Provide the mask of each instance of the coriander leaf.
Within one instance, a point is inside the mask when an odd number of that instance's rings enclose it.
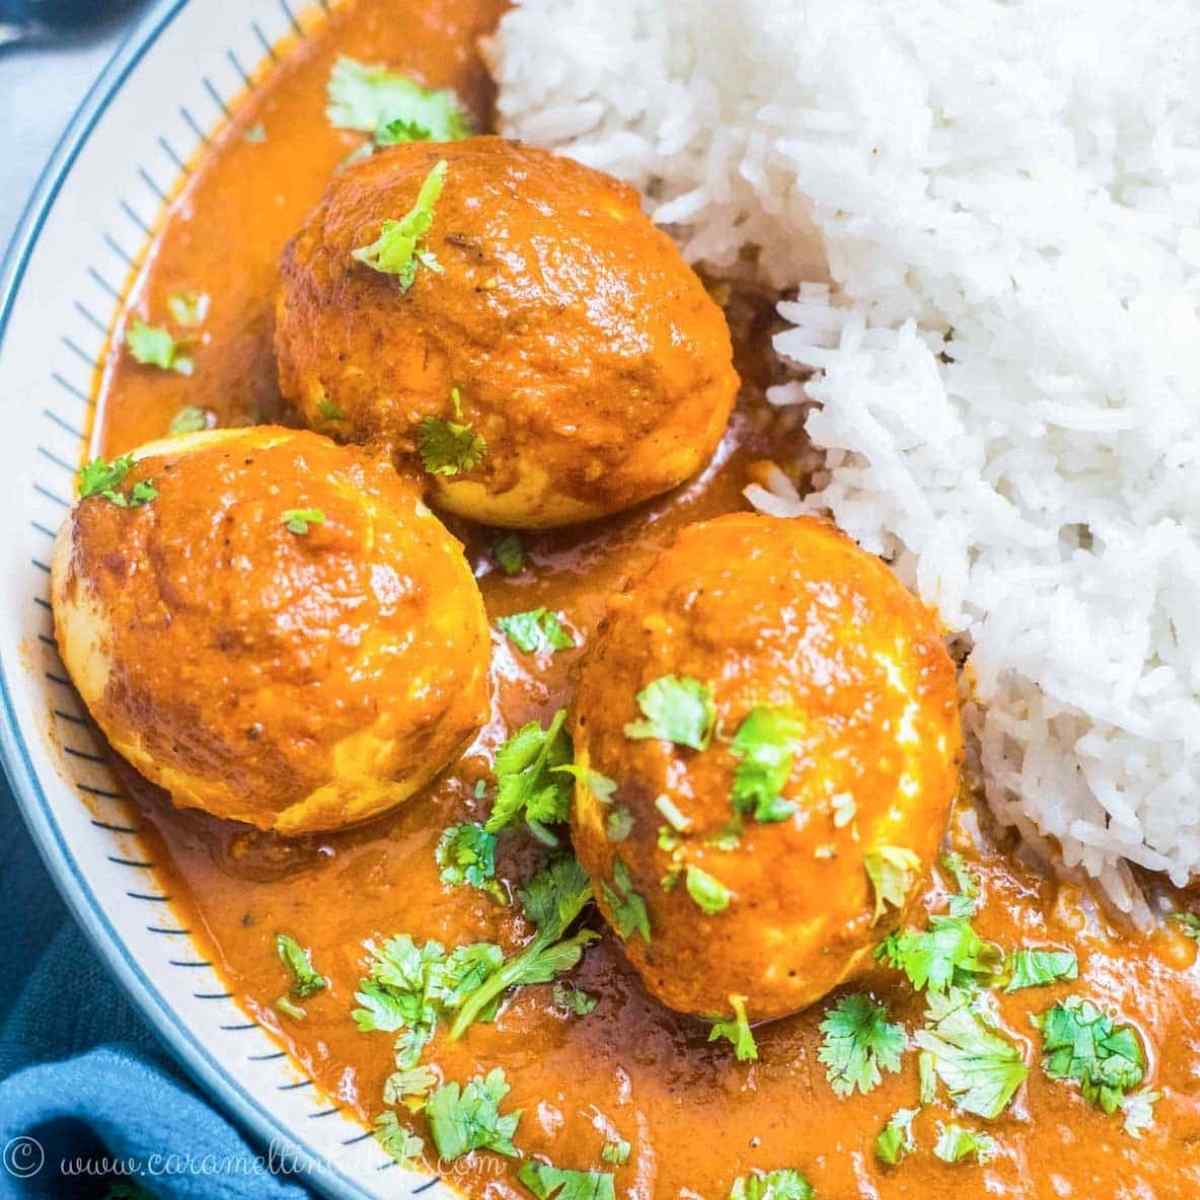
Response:
[[[685,885],[688,895],[704,913],[710,916],[719,914],[727,909],[733,898],[731,890],[710,874],[693,865],[688,865],[686,869]]]
[[[492,547],[492,555],[496,563],[506,576],[515,576],[523,571],[525,564],[525,554],[523,542],[519,535],[515,533],[510,533],[498,539]]]
[[[634,820],[630,810],[622,806],[615,807],[608,813],[605,824],[606,840],[616,843],[626,840],[632,831]]]
[[[508,902],[502,886],[495,879],[495,856],[496,836],[477,823],[464,823],[446,828],[441,835],[435,849],[435,861],[441,869],[440,880],[449,886],[467,885],[487,892],[503,904]]]
[[[627,940],[635,933],[639,933],[648,945],[651,941],[651,930],[648,911],[644,899],[634,890],[628,868],[618,856],[614,861],[614,874],[612,886],[602,880],[601,887],[604,898],[612,911],[612,922],[622,940]]]
[[[394,1104],[421,1099],[438,1084],[438,1077],[435,1071],[427,1066],[419,1066],[404,1070],[400,1070],[393,1073],[384,1081],[383,1096],[385,1103]]]
[[[706,749],[710,740],[716,714],[711,688],[706,684],[692,677],[667,675],[653,681],[636,694],[636,701],[645,719],[627,723],[624,730],[626,737],[636,740],[659,739],[701,750]]]
[[[1060,980],[1072,981],[1078,979],[1078,965],[1074,950],[1050,950],[1021,948],[1013,952],[1009,961],[1010,977],[1004,989],[1007,994],[1025,988],[1048,985]]]
[[[736,1179],[730,1190],[728,1200],[814,1200],[815,1193],[805,1177],[798,1171],[791,1169],[780,1169],[768,1173],[754,1172]]]
[[[1072,996],[1031,1020],[1043,1036],[1042,1068],[1050,1079],[1078,1081],[1085,1100],[1111,1115],[1121,1106],[1125,1093],[1140,1085],[1144,1077],[1145,1056],[1137,1033],[1130,1024],[1117,1025],[1090,1001]]]
[[[554,767],[554,771],[569,774],[579,783],[583,783],[601,803],[608,803],[617,790],[617,783],[609,777],[596,770],[570,763]]]
[[[190,375],[193,369],[193,360],[184,353],[174,337],[164,328],[147,325],[140,317],[134,316],[126,335],[126,343],[133,357],[139,364],[155,366],[164,370],[172,370],[179,374]]]
[[[921,865],[919,857],[912,851],[905,848],[884,845],[864,855],[864,866],[874,889],[875,897],[874,920],[876,924],[886,912],[888,905],[899,910],[903,908],[914,885],[916,877]]]
[[[167,306],[172,318],[178,325],[186,327],[197,327],[203,323],[209,306],[209,295],[196,291],[184,291],[168,295]]]
[[[575,641],[563,627],[558,615],[543,607],[499,618],[496,622],[497,627],[524,653],[537,653],[574,648]]]
[[[336,127],[375,134],[379,144],[393,144],[398,140],[394,126],[400,123],[422,132],[425,137],[410,140],[456,141],[471,135],[471,120],[452,91],[425,89],[409,78],[382,65],[367,65],[342,55],[335,64],[327,85],[327,118]],[[380,140],[381,133],[389,140]]]
[[[665,794],[660,794],[655,801],[655,807],[677,833],[686,833],[692,826],[692,820],[684,814],[670,797]]]
[[[448,477],[473,470],[481,464],[486,455],[487,447],[485,440],[469,425],[427,416],[417,429],[418,449],[424,469],[431,475]]]
[[[422,239],[432,226],[435,207],[443,189],[448,167],[445,159],[436,162],[423,182],[413,207],[399,220],[384,219],[378,239],[369,245],[351,251],[351,257],[376,271],[397,276],[401,292],[407,291],[415,280],[418,264],[440,274],[442,270],[435,257],[421,247]]]
[[[997,947],[980,939],[966,917],[934,915],[926,931],[907,929],[893,932],[876,948],[875,957],[904,972],[915,989],[941,992],[952,986],[967,986],[978,977],[990,977],[997,972],[1002,953]]]
[[[489,833],[497,833],[523,816],[535,836],[548,845],[558,845],[558,838],[546,826],[564,822],[569,818],[572,788],[567,778],[555,768],[570,764],[572,757],[570,740],[565,730],[566,710],[559,710],[545,731],[536,721],[525,725],[502,745],[495,756],[494,769],[498,785],[494,806],[484,826]]]
[[[776,822],[785,820],[795,812],[795,804],[782,799],[781,793],[792,771],[794,749],[803,728],[796,715],[787,708],[759,706],[753,709],[740,726],[730,747],[733,754],[741,760],[735,770],[731,796],[735,814],[751,814],[758,822]]]
[[[552,995],[555,1004],[568,1012],[578,1016],[588,1016],[597,1008],[598,1001],[596,997],[577,987],[560,981],[555,983]]]
[[[877,1159],[886,1165],[895,1166],[909,1153],[916,1148],[912,1128],[913,1119],[918,1115],[918,1110],[901,1108],[893,1114],[875,1140],[874,1149]]]
[[[395,1113],[391,1111],[386,1111],[375,1117],[373,1124],[374,1136],[386,1153],[397,1163],[403,1167],[413,1168],[422,1154],[424,1147],[423,1139],[412,1133],[400,1124]]]
[[[304,948],[292,937],[285,933],[277,933],[275,939],[276,952],[281,961],[292,977],[291,994],[300,1000],[309,998],[327,987],[327,980],[312,967],[310,951]]]
[[[520,1110],[501,1116],[498,1107],[510,1090],[503,1069],[495,1068],[484,1077],[476,1076],[463,1089],[455,1082],[441,1086],[430,1096],[425,1109],[432,1136],[440,1157],[452,1162],[475,1149],[487,1149],[508,1157],[520,1157],[511,1140],[522,1114]]]
[[[295,1020],[304,1020],[307,1015],[306,1010],[292,1001],[288,995],[282,995],[274,1001],[274,1009]]]
[[[1121,1106],[1125,1115],[1123,1126],[1125,1132],[1135,1140],[1139,1140],[1144,1132],[1154,1123],[1154,1105],[1162,1098],[1163,1092],[1145,1089],[1136,1093],[1125,1097]]]
[[[965,989],[952,989],[945,996],[931,992],[929,999],[928,1027],[916,1033],[914,1040],[917,1046],[933,1055],[933,1069],[949,1091],[954,1102],[960,1109],[993,1120],[1003,1111],[1029,1073],[1018,1048],[999,1034],[989,1016],[979,1010],[975,994]]]
[[[917,1060],[919,1087],[919,1103],[923,1106],[932,1104],[936,1097],[936,1091],[937,1079],[933,1054],[926,1050],[921,1050],[918,1054]]]
[[[887,1009],[867,996],[855,993],[843,997],[830,1008],[819,1026],[825,1036],[817,1058],[827,1067],[826,1076],[836,1095],[843,1098],[852,1094],[856,1088],[865,1095],[882,1081],[881,1069],[894,1072],[899,1070],[901,1055],[908,1042],[903,1027],[887,1021]]]
[[[500,947],[491,943],[474,943],[459,947],[447,957],[443,971],[437,981],[437,996],[443,1009],[452,1011],[461,1007],[467,997],[472,994],[500,969],[504,960],[504,953]]]
[[[308,533],[310,526],[323,524],[327,520],[322,510],[315,508],[304,508],[302,509],[286,509],[281,515],[281,519],[288,531],[296,535],[304,535]]]
[[[530,1160],[522,1165],[517,1175],[518,1180],[540,1200],[600,1200],[614,1200],[615,1196],[612,1174],[592,1171],[563,1170],[546,1163]]]
[[[450,1036],[457,1039],[512,987],[549,982],[576,966],[586,946],[600,936],[592,930],[582,930],[568,939],[563,936],[592,897],[591,883],[573,856],[563,856],[535,876],[520,894],[527,918],[537,926],[537,933],[525,948],[505,962],[462,999]]]
[[[207,410],[194,406],[185,406],[177,411],[170,423],[168,430],[169,434],[175,435],[201,431],[211,427],[215,424],[215,420],[210,423],[210,419],[213,415]]]
[[[1200,941],[1200,915],[1190,912],[1181,911],[1171,913],[1168,918],[1169,921],[1179,926],[1181,933],[1195,941]]]
[[[972,917],[978,907],[979,893],[979,883],[977,877],[969,870],[963,857],[958,852],[950,852],[942,856],[940,864],[954,879],[959,893],[950,897],[949,904],[950,915],[957,917]]]
[[[623,1165],[628,1161],[631,1151],[631,1144],[627,1140],[618,1138],[614,1141],[607,1142],[601,1150],[602,1161],[614,1165]]]
[[[997,1144],[991,1136],[983,1132],[970,1130],[954,1123],[939,1124],[939,1135],[933,1151],[936,1157],[947,1163],[959,1163],[971,1158],[982,1164],[990,1160],[996,1152]]]
[[[126,454],[107,462],[96,458],[79,469],[77,477],[80,500],[98,495],[120,508],[134,508],[142,506],[158,497],[158,491],[150,480],[136,481],[127,492],[117,491],[134,465],[133,454]]]
[[[756,1061],[758,1057],[757,1046],[747,1018],[747,997],[743,995],[730,995],[729,1000],[734,1012],[733,1019],[723,1018],[715,1019],[707,1041],[712,1042],[724,1037],[733,1045],[737,1061]]]

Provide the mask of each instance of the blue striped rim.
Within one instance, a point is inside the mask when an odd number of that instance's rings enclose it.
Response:
[[[158,1036],[198,1084],[264,1143],[274,1142],[312,1170],[300,1174],[305,1183],[333,1197],[369,1200],[369,1193],[329,1162],[319,1163],[287,1127],[257,1101],[215,1057],[173,1009],[125,945],[84,875],[57,822],[16,717],[8,668],[0,660],[0,757],[25,821],[50,874],[73,915],[116,980],[131,997]],[[159,0],[126,38],[77,109],[38,180],[0,264],[0,352],[33,250],[63,185],[94,128],[135,68],[189,0]],[[56,374],[54,378],[70,395],[90,406],[91,397]],[[82,432],[50,410],[44,415],[69,434],[83,440]],[[91,357],[67,337],[64,344],[91,368]],[[286,0],[279,0],[296,34],[304,34]],[[68,501],[36,483],[38,493],[66,508]],[[205,143],[209,138],[185,109],[184,117]],[[188,169],[166,142],[163,147],[180,170]],[[158,895],[127,893],[147,901],[162,902],[169,898]],[[435,1178],[421,1183],[412,1194],[423,1193],[439,1181]],[[188,931],[146,926],[154,933],[184,934]],[[258,1028],[258,1022],[220,1027],[232,1030]],[[93,821],[100,828],[132,833],[137,831]],[[128,263],[128,254],[109,239],[112,249]],[[82,719],[63,712],[64,719],[82,723]],[[344,1143],[349,1145],[370,1136],[369,1132]],[[336,1108],[309,1115],[330,1116]],[[143,226],[136,213],[129,212],[136,225]],[[48,679],[66,683],[47,672]],[[112,290],[97,274],[98,283]],[[223,110],[225,101],[214,95]]]

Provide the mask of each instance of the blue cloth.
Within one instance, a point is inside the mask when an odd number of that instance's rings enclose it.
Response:
[[[311,1194],[299,1183],[251,1164],[266,1151],[252,1143],[198,1093],[161,1046],[104,968],[59,898],[18,813],[6,779],[0,776],[0,868],[4,902],[0,906],[0,1145],[5,1159],[0,1167],[0,1198],[148,1196],[233,1200],[301,1200]],[[137,1163],[143,1173],[132,1178],[143,1192],[120,1189],[131,1180],[104,1169],[105,1160]],[[65,1175],[62,1163],[88,1163],[102,1174]],[[42,1155],[42,1167],[22,1179]],[[231,1164],[228,1169],[208,1169],[213,1162]]]

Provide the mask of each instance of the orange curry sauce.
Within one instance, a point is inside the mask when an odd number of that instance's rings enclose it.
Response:
[[[954,1111],[944,1092],[915,1119],[918,1149],[895,1168],[882,1168],[871,1151],[874,1138],[893,1110],[918,1104],[916,1054],[868,1095],[838,1101],[817,1058],[824,1005],[757,1030],[760,1061],[739,1065],[725,1042],[708,1045],[704,1023],[675,1015],[647,997],[611,933],[589,948],[573,980],[600,1000],[588,1017],[567,1015],[552,1003],[550,985],[519,990],[494,1024],[476,1024],[459,1043],[440,1033],[424,1055],[450,1081],[502,1066],[513,1089],[503,1108],[524,1110],[515,1143],[567,1169],[600,1169],[603,1143],[617,1135],[633,1144],[628,1164],[615,1168],[617,1196],[725,1198],[735,1177],[752,1169],[799,1168],[823,1198],[1017,1197],[1150,1200],[1200,1196],[1200,980],[1193,943],[1171,932],[1148,939],[1112,924],[1074,888],[1052,884],[987,841],[971,804],[964,802],[951,837],[982,876],[984,896],[977,931],[1003,945],[1074,946],[1079,956],[1079,982],[997,996],[1004,1023],[1031,1065],[1028,1082],[1000,1119],[986,1123]],[[173,877],[172,890],[241,1004],[281,1039],[335,1102],[367,1119],[383,1110],[382,1083],[392,1069],[392,1035],[359,1032],[350,1016],[363,964],[362,941],[404,932],[452,946],[487,939],[512,950],[530,935],[518,912],[471,888],[446,889],[439,881],[433,846],[448,823],[485,817],[489,801],[474,798],[476,781],[490,779],[490,756],[508,732],[569,702],[580,649],[535,658],[496,638],[492,721],[461,761],[431,791],[365,828],[289,843],[174,808],[133,782]],[[181,405],[209,407],[223,425],[264,421],[279,415],[271,334],[278,255],[360,136],[332,129],[325,117],[325,85],[336,54],[392,64],[431,85],[452,85],[485,121],[491,92],[474,43],[498,19],[503,0],[358,0],[341,8],[307,40],[282,46],[276,65],[196,162],[133,286],[132,305],[161,322],[171,292],[207,292],[212,301],[191,378],[136,365],[121,347],[119,327],[101,380],[98,449],[110,456],[162,435]],[[532,566],[511,580],[496,569],[487,551],[495,532],[450,523],[466,544],[491,617],[544,605],[562,612],[580,647],[592,636],[608,595],[683,524],[747,506],[740,495],[759,461],[800,435],[796,414],[772,414],[764,403],[770,307],[734,300],[729,309],[746,386],[731,428],[710,468],[673,495],[604,523],[526,537]],[[1139,1028],[1149,1056],[1146,1084],[1163,1093],[1152,1127],[1137,1141],[1081,1098],[1077,1086],[1048,1080],[1037,1063],[1039,1038],[1027,1019],[1070,993],[1087,997]],[[299,1022],[279,1015],[271,1003],[288,985],[273,945],[277,930],[296,935],[331,982]],[[994,1134],[1000,1153],[987,1165],[942,1163],[931,1152],[940,1122],[953,1120]],[[527,1196],[508,1160],[477,1151],[452,1176],[456,1186],[477,1197]],[[922,1024],[925,1003],[892,971],[862,981],[911,1032]],[[543,853],[518,833],[501,838],[498,875],[517,882],[533,871]],[[925,904],[944,911],[946,895],[933,884]],[[423,1117],[400,1110],[416,1132],[427,1135]],[[266,140],[245,134],[261,122]]]

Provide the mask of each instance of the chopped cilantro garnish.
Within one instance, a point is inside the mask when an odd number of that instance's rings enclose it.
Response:
[[[413,1167],[422,1154],[424,1147],[423,1139],[412,1133],[400,1124],[395,1112],[386,1111],[375,1117],[373,1124],[374,1136],[385,1152],[396,1162],[403,1167]]]
[[[612,911],[613,924],[622,940],[627,940],[635,933],[639,933],[647,944],[651,943],[651,930],[648,912],[644,899],[633,887],[631,877],[625,864],[619,857],[614,860],[613,886],[603,881],[601,885],[604,897]]]
[[[1138,1034],[1130,1024],[1117,1025],[1090,1001],[1072,996],[1031,1020],[1043,1036],[1042,1068],[1051,1079],[1078,1081],[1086,1100],[1110,1115],[1121,1106],[1125,1093],[1140,1085],[1144,1077],[1145,1057]]]
[[[492,555],[496,563],[506,576],[514,576],[522,572],[525,566],[525,553],[523,541],[517,533],[510,533],[498,539],[492,547]]]
[[[1072,981],[1078,979],[1078,965],[1075,953],[1070,950],[1022,949],[1012,952],[1008,965],[1010,976],[1004,990],[1009,993],[1025,988],[1048,985],[1060,980]]]
[[[317,508],[285,509],[281,515],[281,520],[290,533],[303,536],[309,532],[310,526],[323,524],[326,519],[324,512]]]
[[[578,1016],[588,1016],[597,1008],[598,998],[583,990],[567,983],[560,981],[555,983],[552,995],[555,1004],[566,1011]]]
[[[209,306],[209,295],[196,291],[183,291],[167,296],[167,307],[173,319],[178,325],[186,327],[197,327],[203,323]]]
[[[914,1039],[917,1046],[931,1054],[933,1068],[949,1091],[954,1102],[961,1110],[992,1120],[1003,1111],[1028,1073],[1018,1048],[1000,1034],[990,1014],[982,1011],[980,997],[971,989],[953,988],[944,995],[930,992],[928,1000],[927,1028],[917,1032]]]
[[[168,431],[171,435],[176,435],[201,431],[210,427],[210,411],[194,406],[185,406],[177,411],[169,424]]]
[[[919,1089],[919,1103],[924,1106],[933,1103],[936,1097],[937,1078],[933,1054],[926,1050],[921,1050],[918,1054],[917,1058]]]
[[[304,1020],[307,1014],[305,1009],[292,1001],[290,997],[285,994],[277,998],[274,1002],[275,1009],[285,1015],[295,1020]]]
[[[451,1037],[457,1039],[512,987],[549,982],[577,965],[585,947],[599,936],[594,930],[584,929],[569,937],[563,936],[593,896],[590,881],[574,857],[564,856],[557,859],[532,879],[520,895],[526,916],[537,928],[537,933],[524,949],[507,960],[462,999],[458,1014],[450,1030]]]
[[[958,1163],[972,1158],[978,1163],[986,1163],[996,1154],[997,1146],[994,1138],[984,1132],[971,1130],[954,1123],[939,1124],[939,1135],[933,1151],[936,1157],[947,1163]]]
[[[612,1174],[604,1172],[565,1170],[534,1160],[529,1160],[523,1164],[517,1174],[518,1180],[540,1200],[614,1200],[615,1194]]]
[[[795,812],[795,805],[780,796],[792,771],[794,748],[801,732],[801,725],[795,714],[786,708],[761,706],[753,709],[739,727],[731,745],[731,752],[741,760],[735,770],[731,797],[736,814],[751,814],[758,822],[776,822],[785,820]]]
[[[724,1038],[733,1045],[737,1061],[756,1061],[758,1057],[757,1047],[747,1016],[747,997],[742,995],[731,995],[729,999],[734,1014],[732,1018],[722,1018],[714,1020],[708,1039],[709,1043]]]
[[[423,1103],[424,1098],[438,1083],[437,1073],[429,1066],[418,1066],[393,1072],[384,1082],[383,1095],[386,1104],[408,1103],[412,1107],[415,1100]]]
[[[632,1148],[630,1142],[624,1139],[618,1138],[616,1140],[607,1142],[601,1150],[601,1157],[603,1161],[612,1165],[623,1165],[628,1161]]]
[[[886,912],[888,906],[898,909],[903,908],[912,889],[921,864],[918,856],[909,849],[887,845],[883,845],[864,855],[864,866],[874,889],[875,898],[874,919],[876,924]]]
[[[494,806],[484,827],[489,833],[497,833],[523,816],[531,832],[546,845],[557,846],[558,838],[547,826],[565,822],[569,816],[572,789],[567,775],[555,769],[571,763],[572,755],[570,740],[564,728],[566,717],[566,710],[559,710],[545,730],[535,721],[522,727],[500,747],[495,758],[494,769],[498,785]]]
[[[652,681],[635,696],[644,719],[627,723],[624,730],[626,737],[637,740],[661,739],[698,750],[707,749],[716,715],[711,687],[693,677],[668,675]]]
[[[291,994],[300,1000],[309,998],[327,987],[327,980],[312,967],[310,951],[301,946],[294,938],[285,933],[277,933],[275,939],[276,952],[281,961],[292,977]]]
[[[902,1025],[887,1021],[887,1008],[863,994],[855,993],[844,996],[830,1008],[819,1025],[824,1037],[817,1057],[826,1067],[827,1078],[836,1095],[845,1098],[857,1089],[865,1095],[882,1081],[881,1070],[898,1071],[902,1053],[908,1042]]]
[[[473,470],[481,464],[487,452],[486,442],[470,425],[434,417],[426,417],[417,428],[418,448],[424,469],[431,475],[448,477]]]
[[[1182,933],[1193,940],[1200,942],[1200,915],[1190,912],[1181,911],[1170,913],[1168,920],[1177,925]]]
[[[609,777],[596,770],[570,763],[557,766],[553,770],[571,775],[578,783],[582,784],[602,803],[610,802],[617,789],[617,783]]]
[[[608,841],[616,843],[626,840],[632,831],[634,820],[632,813],[627,807],[618,806],[611,809],[607,815],[605,825],[606,837]]]
[[[317,403],[317,413],[321,420],[328,422],[342,421],[346,419],[346,414],[338,405],[326,396],[322,396]]]
[[[496,836],[477,823],[465,823],[445,828],[435,848],[435,859],[441,870],[440,881],[450,886],[468,885],[487,892],[502,903],[508,903],[502,886],[495,879],[495,856]]]
[[[954,878],[959,893],[951,896],[949,902],[950,916],[967,917],[973,916],[978,906],[979,894],[979,883],[977,877],[968,869],[962,856],[956,852],[951,852],[942,856],[939,865]]]
[[[1122,1108],[1125,1115],[1123,1126],[1125,1132],[1135,1140],[1139,1140],[1144,1132],[1154,1123],[1154,1106],[1162,1097],[1162,1092],[1154,1090],[1144,1089],[1134,1094],[1126,1096],[1122,1102]]]
[[[520,1156],[511,1140],[521,1117],[521,1109],[501,1116],[498,1107],[510,1090],[503,1069],[495,1068],[485,1076],[476,1076],[463,1089],[455,1082],[441,1086],[430,1096],[425,1110],[433,1139],[440,1157],[448,1161],[454,1161],[473,1150],[484,1149],[512,1158]]]
[[[803,1174],[794,1169],[781,1169],[766,1173],[756,1172],[737,1178],[730,1190],[728,1200],[813,1200],[815,1193]]]
[[[978,937],[967,917],[933,915],[927,930],[904,929],[893,932],[876,948],[875,957],[904,972],[914,988],[942,992],[952,986],[967,986],[978,977],[989,977],[998,972],[1002,951]]]
[[[916,1147],[912,1128],[913,1121],[919,1110],[902,1108],[894,1112],[875,1140],[874,1147],[876,1158],[886,1165],[895,1166]]]
[[[692,820],[684,814],[670,797],[665,794],[660,794],[655,801],[655,807],[672,828],[679,833],[685,833],[691,828]]]
[[[134,316],[126,335],[126,343],[134,359],[140,364],[154,366],[186,375],[191,373],[193,366],[191,358],[182,353],[179,345],[171,334],[164,328],[147,325],[140,317]]]
[[[107,462],[100,459],[94,459],[79,470],[77,478],[80,499],[85,499],[94,496],[100,496],[119,508],[137,508],[157,498],[158,492],[150,480],[136,481],[127,492],[118,491],[134,464],[133,454],[125,454]]]
[[[729,906],[733,898],[733,893],[729,888],[707,872],[693,865],[687,865],[685,877],[685,887],[689,896],[705,914],[712,916],[725,911]]]
[[[536,609],[499,618],[495,624],[518,648],[526,653],[538,653],[572,648],[576,644],[568,631],[564,629],[557,614],[541,606]]]
[[[336,61],[327,86],[327,118],[333,126],[375,134],[380,145],[392,144],[400,140],[428,140],[445,142],[463,139],[471,134],[471,121],[452,90],[427,90],[409,78],[382,65],[366,65],[343,55]],[[403,126],[422,136],[404,139],[400,136]]]
[[[430,171],[422,184],[413,207],[399,220],[386,219],[382,224],[380,233],[375,242],[351,251],[353,258],[376,271],[397,276],[401,291],[407,291],[414,283],[418,265],[440,274],[443,270],[432,253],[422,248],[422,240],[432,225],[436,203],[443,189],[448,168],[447,160],[439,160]]]

